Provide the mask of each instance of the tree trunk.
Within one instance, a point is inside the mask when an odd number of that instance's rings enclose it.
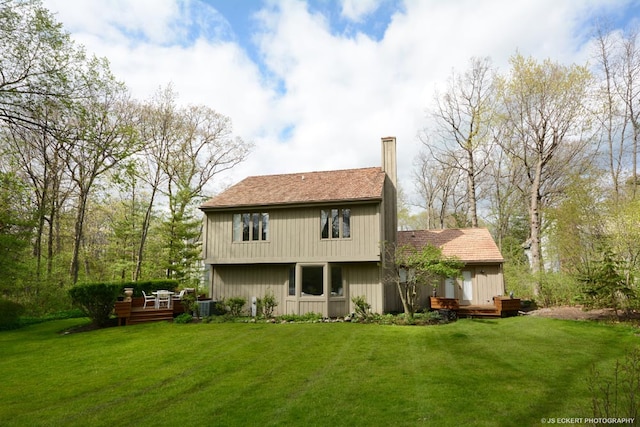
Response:
[[[478,227],[477,211],[476,188],[474,174],[473,157],[471,152],[469,158],[470,164],[467,175],[468,187],[468,194],[467,194],[469,206],[469,214],[471,221],[471,225],[474,229]]]
[[[72,284],[76,284],[78,280],[79,270],[79,254],[83,236],[83,226],[86,209],[88,195],[81,190],[81,192],[78,198],[78,209],[74,229],[74,236],[73,251],[70,269],[70,275],[72,280]]]
[[[144,250],[145,245],[148,234],[154,202],[155,197],[158,186],[157,183],[153,187],[148,207],[147,208],[143,219],[140,242],[136,259],[136,265],[134,273],[133,281],[136,282],[138,281],[141,275],[141,269],[143,260]]]
[[[538,160],[536,167],[534,179],[531,186],[530,201],[530,232],[531,270],[534,275],[539,273],[541,270],[542,261],[541,252],[541,225],[540,204],[540,192],[542,168],[542,162]],[[539,279],[533,292],[537,295],[539,294],[541,285]]]

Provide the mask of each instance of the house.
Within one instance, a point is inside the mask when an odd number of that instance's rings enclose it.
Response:
[[[436,290],[436,295],[445,298],[455,298],[461,306],[468,305],[493,305],[493,297],[504,295],[503,258],[488,229],[484,228],[468,228],[460,229],[399,231],[397,235],[397,247],[408,245],[419,249],[429,244],[440,248],[444,256],[454,256],[464,263],[460,278],[450,278],[443,280]],[[431,293],[422,292],[420,306],[427,306],[427,301]]]
[[[443,283],[441,292],[457,296],[470,303],[482,303],[493,296],[502,294],[502,258],[487,230],[445,230],[441,232],[397,232],[397,186],[396,141],[394,137],[382,138],[382,166],[367,168],[248,177],[200,206],[205,215],[203,230],[203,255],[208,274],[209,295],[216,300],[232,297],[243,297],[249,301],[272,293],[279,303],[274,314],[292,314],[319,313],[326,317],[339,317],[354,311],[351,297],[364,296],[375,313],[402,311],[402,305],[394,283],[385,283],[385,269],[391,266],[386,245],[395,245],[397,239],[417,245],[435,241],[447,253],[458,254],[466,263],[462,283],[454,284],[451,280]]]
[[[329,317],[342,316],[353,311],[352,297],[364,295],[374,311],[380,313],[399,309],[393,286],[384,284],[382,270],[386,265],[384,246],[395,243],[397,226],[396,189],[396,141],[394,137],[382,138],[382,167],[249,177],[204,203],[200,208],[205,214],[203,237],[203,255],[209,274],[210,295],[215,299],[243,297],[250,301],[272,293],[277,300],[276,314],[301,314],[313,312]]]

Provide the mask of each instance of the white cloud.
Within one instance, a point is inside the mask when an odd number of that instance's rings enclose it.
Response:
[[[379,6],[382,0],[342,0],[342,8],[341,15],[353,21],[359,21],[365,16],[375,11]]]
[[[410,193],[413,160],[421,146],[415,136],[426,123],[425,110],[432,102],[434,88],[446,80],[452,69],[464,70],[472,56],[490,56],[495,64],[506,71],[508,58],[517,51],[541,59],[548,58],[565,63],[587,61],[586,53],[575,37],[584,15],[607,5],[607,0],[564,2],[553,0],[435,1],[407,0],[404,9],[393,16],[382,40],[376,41],[362,34],[346,38],[332,31],[327,17],[309,12],[305,3],[295,0],[269,1],[258,16],[261,30],[253,36],[264,64],[253,64],[244,48],[225,36],[229,24],[212,9],[204,9],[198,1],[45,0],[46,7],[59,12],[58,18],[88,50],[110,59],[114,73],[126,82],[136,97],[146,98],[158,87],[172,81],[183,102],[205,104],[230,117],[239,136],[255,142],[256,148],[250,159],[227,176],[235,181],[249,175],[371,166],[380,164],[380,137],[392,135],[398,138],[399,172],[401,184]],[[376,1],[344,0],[342,15],[356,21],[378,7]],[[185,43],[189,25],[197,20],[201,21],[194,43]],[[287,138],[281,138],[284,128],[290,128]],[[144,34],[142,38],[130,38],[130,34]]]

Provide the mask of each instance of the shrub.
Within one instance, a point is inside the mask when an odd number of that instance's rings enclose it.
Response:
[[[354,305],[355,313],[356,317],[363,320],[367,319],[371,317],[371,313],[370,312],[371,306],[366,300],[365,296],[355,296],[351,299]]]
[[[603,378],[602,373],[593,366],[588,381],[588,386],[592,399],[592,409],[594,418],[638,418],[640,405],[640,349],[635,347],[627,356],[624,362],[616,361],[611,373],[612,378],[608,379]]]
[[[224,298],[218,299],[215,304],[215,314],[220,316],[224,316],[228,314],[228,309],[226,300]]]
[[[10,329],[17,328],[20,324],[19,318],[25,312],[24,307],[20,304],[7,300],[3,298],[0,298],[0,330],[5,329]]]
[[[540,286],[540,293],[537,299],[543,306],[576,305],[580,291],[578,283],[572,276],[562,273],[544,272],[539,274]]]
[[[273,293],[268,293],[262,298],[258,298],[257,303],[257,308],[258,314],[263,316],[266,318],[271,318],[276,307],[278,303]]]
[[[242,297],[234,297],[226,299],[226,304],[228,307],[228,311],[230,315],[234,317],[238,317],[242,315],[243,308],[246,303],[246,299]]]
[[[83,310],[87,317],[89,317],[96,326],[103,327],[107,325],[116,300],[122,289],[121,283],[88,283],[76,285],[69,290],[69,294],[72,300],[73,304]]]
[[[193,321],[193,316],[189,313],[183,313],[179,315],[174,319],[174,323],[180,324],[184,324],[189,323]]]
[[[280,321],[293,322],[315,322],[323,319],[322,314],[311,312],[302,315],[290,314],[286,314],[279,316]]]

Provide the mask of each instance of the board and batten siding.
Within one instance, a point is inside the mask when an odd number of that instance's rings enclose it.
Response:
[[[284,209],[250,208],[234,211],[207,212],[205,222],[206,246],[203,250],[206,264],[228,264],[298,262],[376,261],[380,259],[380,203],[353,205],[342,204],[312,207],[304,207]],[[269,236],[267,241],[233,242],[233,213],[260,213],[265,212],[269,214]],[[344,239],[321,239],[320,211],[324,208],[351,208],[351,237]]]
[[[363,295],[371,306],[372,312],[383,313],[383,301],[379,279],[379,265],[374,262],[341,264],[345,286],[345,294],[340,297],[312,297],[288,296],[289,272],[292,266],[288,265],[263,264],[257,265],[219,265],[213,267],[211,294],[214,301],[232,297],[244,297],[250,303],[252,297],[261,298],[270,293],[274,295],[279,305],[274,310],[274,315],[289,314],[302,314],[311,312],[318,313],[331,317],[337,317],[344,316],[354,311],[351,297]]]
[[[283,303],[286,292],[290,266],[284,265],[246,265],[240,266],[227,265],[213,267],[211,296],[214,300],[219,301],[226,298],[237,297],[242,297],[246,299],[249,305],[252,297],[262,298],[266,295],[270,293],[274,295],[279,304]],[[277,312],[279,307],[275,307]]]
[[[383,313],[385,309],[384,304],[383,286],[380,281],[380,265],[375,263],[363,263],[361,264],[353,264],[349,265],[347,271],[348,290],[349,302],[352,297],[361,296],[365,296],[366,300],[371,306],[372,313]],[[350,301],[351,310],[353,310],[353,305]]]
[[[469,304],[476,305],[493,305],[493,296],[501,296],[505,295],[503,276],[500,264],[484,264],[480,265],[467,265],[461,270],[471,272],[471,282],[472,298]],[[454,291],[456,299],[462,301],[463,291],[463,279],[460,277],[456,279]],[[427,292],[422,292],[419,303],[421,307],[428,306],[428,297],[431,295],[432,287],[426,287]],[[437,296],[445,297],[445,284],[443,279],[437,289]]]

